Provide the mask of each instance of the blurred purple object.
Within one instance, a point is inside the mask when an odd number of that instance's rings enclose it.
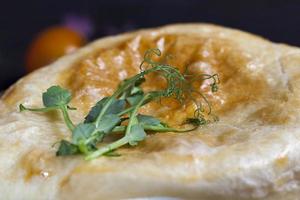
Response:
[[[94,28],[92,20],[89,17],[81,15],[72,14],[68,14],[63,17],[63,19],[62,24],[67,27],[72,29],[81,34],[87,38],[90,38],[94,31]]]

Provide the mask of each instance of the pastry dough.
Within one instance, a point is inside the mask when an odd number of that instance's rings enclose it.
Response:
[[[165,196],[182,199],[215,200],[263,199],[270,200],[300,200],[300,52],[298,48],[282,44],[276,44],[254,35],[236,30],[208,24],[180,24],[138,31],[100,39],[44,68],[30,74],[20,80],[6,91],[0,102],[0,199],[10,200],[55,199],[89,200],[100,199],[122,199]],[[219,91],[213,95],[208,92],[208,97],[212,104],[215,114],[219,116],[220,121],[188,133],[160,133],[149,135],[146,140],[135,147],[124,147],[118,150],[122,157],[101,157],[91,161],[84,161],[82,156],[55,157],[56,146],[51,147],[57,141],[70,138],[70,134],[58,113],[46,113],[18,112],[19,103],[32,107],[42,106],[41,95],[51,85],[58,85],[70,89],[74,97],[70,105],[77,107],[79,111],[71,111],[71,117],[76,122],[81,121],[92,105],[101,98],[112,93],[120,81],[138,72],[145,50],[158,47],[164,55],[173,55],[169,63],[182,69],[189,65],[195,72],[218,73],[221,80]],[[175,126],[190,114],[189,106],[180,106],[166,100],[161,103],[154,103],[146,107],[142,112],[152,114]],[[160,83],[159,77],[151,76],[144,87],[148,88],[158,87]],[[204,82],[200,88],[208,90]]]

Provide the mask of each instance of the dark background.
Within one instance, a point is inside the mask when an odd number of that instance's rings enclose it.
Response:
[[[140,28],[157,26],[171,23],[186,22],[209,22],[240,29],[261,35],[273,41],[288,43],[293,45],[300,46],[300,0],[284,0],[280,1],[262,0],[241,1],[191,0],[153,0],[149,1],[137,0],[108,0],[104,1],[98,0],[23,0],[17,1],[11,0],[7,1],[1,0],[0,17],[0,90],[5,89],[23,75],[25,74],[24,61],[24,56],[27,46],[38,32],[50,26],[61,23],[62,18],[67,14],[81,15],[90,18],[94,25],[94,31],[90,38],[90,40],[103,36]]]

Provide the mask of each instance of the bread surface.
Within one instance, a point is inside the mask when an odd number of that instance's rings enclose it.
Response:
[[[215,200],[263,199],[270,200],[296,200],[300,198],[300,49],[283,44],[273,43],[260,37],[241,31],[208,24],[179,24],[143,30],[100,39],[40,70],[36,71],[21,79],[7,90],[0,101],[0,199],[73,199],[122,199],[146,197],[173,197],[182,199]],[[124,147],[118,150],[122,157],[103,157],[90,161],[84,161],[82,156],[56,157],[54,143],[62,139],[70,139],[70,134],[63,122],[59,113],[54,112],[46,114],[18,111],[18,105],[23,102],[25,106],[38,107],[42,106],[41,95],[51,85],[59,85],[72,91],[73,98],[71,105],[79,109],[70,113],[75,122],[81,121],[91,107],[102,97],[112,94],[120,81],[139,72],[139,67],[145,51],[150,48],[159,48],[162,52],[162,58],[172,55],[168,63],[182,70],[188,65],[195,73],[218,73],[221,82],[218,93],[210,94],[206,81],[201,86],[201,90],[206,91],[215,113],[221,120],[217,123],[209,125],[188,133],[158,133],[149,135],[146,140],[135,147]],[[152,103],[141,111],[156,116],[172,125],[177,125],[191,115],[193,111],[190,106],[181,106],[167,99],[159,103]],[[148,90],[160,87],[163,81],[157,76],[149,76],[144,87]]]

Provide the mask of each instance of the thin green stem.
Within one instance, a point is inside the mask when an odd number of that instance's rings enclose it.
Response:
[[[124,137],[112,143],[97,150],[85,157],[85,160],[91,160],[96,158],[100,156],[105,154],[106,153],[118,148],[128,143],[128,141],[127,137]]]
[[[75,127],[69,116],[67,109],[68,109],[66,105],[64,105],[60,107],[60,109],[62,112],[64,120],[66,124],[71,131],[73,131]]]
[[[130,112],[134,109],[134,107],[130,107],[124,110],[119,113],[118,112],[118,116],[121,116],[126,114]]]
[[[75,127],[73,123],[70,118],[67,109],[68,111],[68,107],[67,105],[57,106],[41,108],[28,108],[20,104],[20,106],[19,107],[21,112],[24,111],[42,112],[47,112],[59,109],[62,112],[64,120],[66,124],[71,131],[73,131]]]
[[[86,146],[84,141],[80,141],[78,145],[78,147],[80,151],[81,152],[85,154],[88,154],[89,152],[88,148],[86,147],[88,146]]]
[[[89,138],[85,140],[85,145],[89,144],[89,143],[94,141],[98,139],[99,139],[99,135],[103,134],[102,135],[102,140],[104,136],[104,135],[103,131],[102,133],[96,130],[97,131],[95,131],[91,134],[91,138],[90,136]]]
[[[138,102],[132,111],[130,115],[129,121],[127,127],[125,134],[126,135],[128,135],[130,133],[131,129],[132,126],[137,119],[136,118],[137,112],[138,110],[146,99],[150,97],[150,93],[148,93],[144,95],[142,99]]]
[[[98,128],[100,120],[101,120],[104,115],[111,104],[113,103],[114,99],[117,95],[116,92],[115,94],[110,97],[110,98],[106,100],[105,104],[100,113],[97,117],[95,123],[94,121],[96,128]]]
[[[145,131],[149,131],[162,132],[188,132],[194,130],[199,127],[195,127],[186,129],[179,129],[170,127],[166,127],[150,125],[145,125],[141,126],[143,127]],[[122,133],[126,130],[127,126],[119,126],[115,127],[112,131],[112,133]]]
[[[61,108],[57,106],[53,107],[36,108],[28,108],[21,104],[20,104],[19,108],[22,113],[22,111],[26,111],[41,112],[47,112],[59,109]]]
[[[186,129],[180,129],[169,127],[164,127],[149,125],[145,125],[143,126],[144,130],[150,131],[161,132],[188,132],[196,129],[197,127],[190,128]]]

